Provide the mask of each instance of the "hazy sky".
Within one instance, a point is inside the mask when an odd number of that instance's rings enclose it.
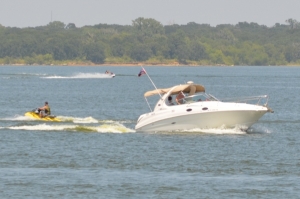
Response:
[[[201,24],[209,24],[213,26],[220,24],[236,24],[239,22],[253,22],[270,27],[277,23],[285,24],[285,20],[291,18],[300,21],[300,0],[0,0],[0,24],[4,26],[17,27],[33,27],[46,25],[51,21],[60,21],[66,24],[73,23],[78,27],[86,25],[93,25],[101,23],[125,25],[131,25],[132,21],[139,17],[152,18],[160,22],[164,25],[171,24],[186,24],[189,22],[195,22]]]

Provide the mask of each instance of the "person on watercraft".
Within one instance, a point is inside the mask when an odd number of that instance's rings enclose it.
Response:
[[[107,70],[105,73],[106,74],[113,75],[113,73],[112,72]]]
[[[185,95],[184,95],[182,91],[180,91],[176,97],[176,100],[177,104],[183,104],[184,102]]]
[[[169,96],[168,99],[168,103],[169,107],[170,105],[174,105],[173,101],[172,100],[172,96]]]
[[[40,118],[46,117],[47,116],[51,114],[50,107],[48,104],[48,102],[46,101],[44,106],[39,108],[38,109]]]

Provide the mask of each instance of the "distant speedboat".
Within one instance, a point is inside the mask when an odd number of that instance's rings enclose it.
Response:
[[[173,87],[164,89],[158,89],[146,92],[144,96],[147,102],[147,97],[154,95],[159,94],[160,98],[157,103],[153,111],[140,116],[135,127],[136,131],[171,131],[178,130],[201,129],[224,128],[232,128],[239,127],[245,130],[255,123],[267,112],[273,112],[267,105],[268,101],[268,97],[267,95],[242,98],[228,102],[221,101],[212,95],[205,93],[205,89],[202,85],[196,84],[190,81],[186,84],[181,85],[177,85]],[[177,95],[176,102],[171,102],[168,100],[169,96],[174,97]],[[151,109],[150,105],[148,104],[149,108]]]

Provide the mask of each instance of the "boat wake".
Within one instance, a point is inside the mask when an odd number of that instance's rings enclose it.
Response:
[[[50,76],[46,76],[40,78],[53,79],[91,79],[96,78],[94,79],[99,78],[112,78],[112,76],[104,73],[78,73],[76,74],[75,74],[71,76],[55,76],[57,75]]]
[[[82,124],[100,123],[112,123],[116,122],[112,120],[98,120],[92,117],[88,117],[82,118],[78,117],[64,116],[55,116],[62,122],[68,122]],[[16,115],[13,117],[4,118],[0,119],[0,120],[5,121],[39,121],[39,122],[41,121],[34,118],[20,115]]]
[[[11,74],[7,73],[9,74],[1,74],[0,77],[2,79],[13,79],[26,78],[37,77],[41,76],[45,76],[47,74],[33,73],[21,73]]]
[[[98,123],[101,122],[92,117],[81,118],[75,117],[59,116],[56,117],[63,122],[68,122],[79,123],[83,124],[94,123]]]
[[[247,132],[240,128],[224,129],[220,128],[220,129],[215,128],[211,129],[202,129],[194,128],[196,129],[185,130],[182,132],[192,132],[196,133],[196,132],[208,134],[216,134],[220,135],[233,134],[242,135],[247,134]]]
[[[197,128],[186,130],[174,131],[172,132],[179,133],[187,133],[191,134],[192,133],[207,134],[226,135],[238,135],[257,134],[263,134],[270,133],[272,132],[268,129],[264,127],[256,126],[255,127],[253,126],[246,130],[244,127],[240,126],[236,126],[235,128],[219,128],[203,129]]]
[[[92,117],[81,118],[77,117],[57,116],[62,122],[47,122],[24,116],[17,115],[14,117],[8,118],[4,118],[0,119],[0,121],[8,121],[17,122],[5,127],[6,126],[0,126],[0,129],[22,130],[41,131],[59,131],[82,132],[88,132],[111,133],[132,133],[137,132],[132,129],[125,126],[124,123],[128,123],[128,121],[124,121],[102,120],[98,120]]]
[[[116,124],[104,124],[97,126],[74,125],[68,125],[66,124],[60,125],[52,123],[50,124],[42,123],[44,124],[30,125],[21,125],[5,127],[0,127],[0,128],[5,129],[18,130],[39,131],[60,131],[81,132],[85,132],[112,133],[131,133],[135,132],[135,131],[131,129],[124,126],[125,125],[114,123]]]
[[[265,126],[255,125],[256,126],[252,126],[252,127],[246,130],[247,134],[268,134],[272,133],[272,131],[266,127]]]

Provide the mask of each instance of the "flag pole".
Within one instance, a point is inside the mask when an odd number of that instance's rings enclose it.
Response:
[[[157,91],[160,96],[161,99],[162,97],[154,83],[150,77],[145,69],[141,66],[141,67],[145,72],[145,73],[148,77],[154,87]]]
[[[150,105],[146,97],[144,97],[146,101],[151,112],[152,112],[151,106]]]

